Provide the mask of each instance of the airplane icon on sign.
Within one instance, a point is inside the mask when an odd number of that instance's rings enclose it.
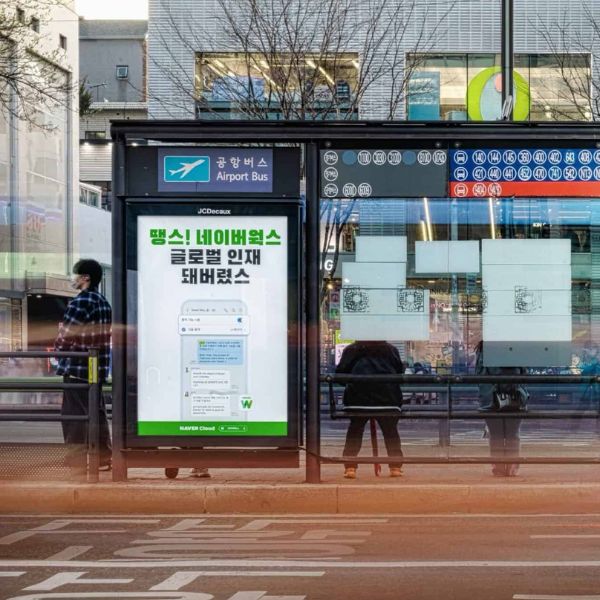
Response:
[[[171,155],[164,157],[164,181],[176,183],[206,183],[210,181],[210,156],[204,155]]]
[[[180,179],[182,179],[190,173],[193,169],[202,164],[207,160],[202,158],[192,162],[181,162],[181,168],[177,169],[169,169],[169,173],[173,176],[177,175],[181,172]]]

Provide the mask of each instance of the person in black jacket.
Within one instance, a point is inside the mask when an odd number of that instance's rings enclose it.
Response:
[[[335,372],[358,375],[393,374],[403,374],[404,368],[398,350],[389,343],[382,341],[357,341],[345,348]],[[402,403],[402,393],[399,385],[391,383],[352,383],[346,385],[344,396],[344,405],[348,407],[356,406],[363,407],[400,407]],[[383,435],[387,451],[389,456],[402,456],[401,444],[397,426],[399,417],[389,416],[375,416]],[[357,456],[361,447],[365,425],[371,417],[367,414],[363,416],[351,416],[343,456]],[[347,462],[344,477],[352,479],[356,478],[357,463]],[[401,463],[390,463],[390,477],[401,477]]]

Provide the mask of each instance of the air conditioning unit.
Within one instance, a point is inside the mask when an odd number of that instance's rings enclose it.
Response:
[[[116,78],[119,79],[128,79],[128,66],[126,65],[117,65],[116,68]]]

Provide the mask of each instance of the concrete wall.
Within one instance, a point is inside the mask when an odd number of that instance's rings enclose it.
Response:
[[[85,77],[89,86],[105,83],[107,85],[90,90],[95,101],[101,102],[105,99],[118,102],[138,102],[144,100],[144,90],[145,80],[143,62],[145,47],[145,40],[133,39],[80,39],[80,75]],[[116,74],[116,65],[127,65],[129,69],[128,79],[117,79]]]

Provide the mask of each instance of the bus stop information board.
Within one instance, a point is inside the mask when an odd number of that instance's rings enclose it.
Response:
[[[225,204],[221,209],[198,208],[198,216],[138,215],[137,220],[138,421],[136,434],[143,436],[284,436],[288,434],[288,228],[287,217],[272,215],[231,215]]]
[[[450,151],[450,197],[596,197],[600,195],[600,150],[585,148],[490,148],[455,150]]]
[[[374,150],[360,149],[349,149],[345,150],[322,150],[320,158],[321,198],[416,197],[426,196],[433,197],[445,197],[447,187],[447,154],[445,150],[413,149]]]

